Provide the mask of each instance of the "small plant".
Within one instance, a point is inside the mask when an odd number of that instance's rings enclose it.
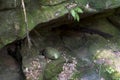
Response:
[[[76,7],[72,9],[71,8],[70,13],[74,19],[75,21],[76,19],[79,23],[80,18],[79,13],[83,13],[82,9],[78,7]]]
[[[105,68],[104,64],[101,69],[102,76],[103,74],[104,76],[107,80],[113,79],[111,80],[120,80],[120,73],[117,72],[114,68],[110,66],[106,66]]]
[[[115,71],[112,67],[108,67],[107,69],[106,67],[106,72],[108,72],[110,74],[114,73]]]

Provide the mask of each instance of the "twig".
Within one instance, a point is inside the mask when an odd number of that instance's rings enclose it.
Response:
[[[26,32],[28,43],[28,47],[31,48],[31,44],[32,46],[31,41],[29,36],[28,23],[28,22],[26,14],[26,10],[24,2],[24,0],[20,0],[22,1],[22,5],[24,14],[24,18],[26,26]]]

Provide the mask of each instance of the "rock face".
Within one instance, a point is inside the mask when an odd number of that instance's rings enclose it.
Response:
[[[70,79],[78,79],[82,80],[83,79],[96,80],[100,79],[110,80],[114,80],[120,79],[120,72],[119,70],[120,64],[116,62],[119,61],[120,42],[119,39],[120,39],[119,34],[120,34],[119,27],[119,17],[120,11],[118,7],[120,6],[120,0],[74,0],[76,1],[52,0],[47,1],[45,0],[25,0],[25,4],[28,22],[28,29],[32,45],[29,49],[27,45],[28,45],[26,37],[26,24],[24,20],[24,16],[23,11],[20,0],[1,0],[0,3],[0,49],[1,47],[0,54],[0,80],[24,80],[25,75],[27,80],[56,80],[59,74],[62,70],[64,63],[71,63],[71,56],[76,58],[78,64],[74,70],[78,70],[70,76]],[[80,7],[84,12],[80,17],[81,18],[80,22],[76,22],[71,19],[70,10],[76,7]],[[18,46],[21,47],[20,50],[16,50],[14,43],[17,39],[21,39],[22,43]],[[45,54],[43,57],[40,52],[45,50]],[[46,61],[45,57],[52,59],[52,61]],[[61,59],[60,53],[63,55],[67,57]],[[110,79],[105,76],[111,76]],[[9,46],[11,50],[7,50]],[[114,62],[114,66],[112,66],[113,64]],[[63,70],[65,69],[67,68],[63,68]]]
[[[19,65],[19,64],[11,55],[10,56],[8,51],[7,48],[12,48],[14,51],[14,46],[12,45],[13,46],[10,45],[6,47],[5,47],[0,50],[0,56],[1,54],[0,59],[0,79],[3,80],[25,80],[25,77],[21,69],[22,65]]]
[[[90,14],[94,14],[102,11],[108,9],[116,8],[120,6],[120,4],[118,4],[120,1],[118,0],[112,1],[114,0],[103,0],[99,1],[91,0],[80,0],[70,1],[60,0],[62,1],[57,0],[53,1],[53,0],[48,1],[44,0],[41,1],[37,0],[34,1],[30,0],[25,0],[25,4],[27,16],[28,22],[28,31],[32,30],[35,26],[41,23],[46,23],[44,22],[52,21],[53,24],[59,22],[59,26],[60,25],[64,23],[62,22],[67,23],[69,22],[66,20],[70,19],[67,17],[63,17],[62,20],[57,17],[62,17],[64,15],[68,13],[69,15],[69,10],[77,6],[72,5],[74,4],[76,4],[81,8],[82,8],[85,13]],[[0,34],[0,48],[1,48],[7,44],[12,42],[16,40],[17,39],[21,39],[25,37],[26,35],[26,24],[24,18],[23,11],[21,5],[21,1],[19,0],[14,0],[16,1],[10,0],[5,0],[7,1],[1,0],[0,3],[0,27],[1,25]],[[58,24],[57,24],[53,26],[58,26]],[[56,19],[58,20],[53,20]],[[74,3],[72,4],[70,3]],[[86,16],[85,14],[84,16]],[[86,15],[88,16],[90,15]],[[8,35],[9,33],[9,37]]]

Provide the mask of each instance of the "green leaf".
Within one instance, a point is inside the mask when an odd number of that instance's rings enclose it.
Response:
[[[79,23],[80,18],[78,13],[82,13],[83,12],[82,9],[81,9],[78,7],[75,8],[70,10],[70,12],[74,19],[78,21]]]
[[[76,18],[76,13],[74,9],[73,8],[70,12],[74,19]]]
[[[76,19],[79,23],[80,18],[78,14],[76,14]]]
[[[78,13],[83,13],[82,9],[78,7],[77,6],[74,10]]]

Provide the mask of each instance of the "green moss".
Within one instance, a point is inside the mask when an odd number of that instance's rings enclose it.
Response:
[[[43,80],[43,74],[40,74],[39,76],[39,80]]]
[[[46,66],[44,73],[44,79],[47,80],[52,80],[53,77],[55,77],[62,71],[64,62],[65,62],[65,59],[62,57],[56,60],[54,60],[48,63]]]
[[[74,72],[71,78],[71,79],[68,80],[77,80],[81,77],[82,73],[80,72]]]

